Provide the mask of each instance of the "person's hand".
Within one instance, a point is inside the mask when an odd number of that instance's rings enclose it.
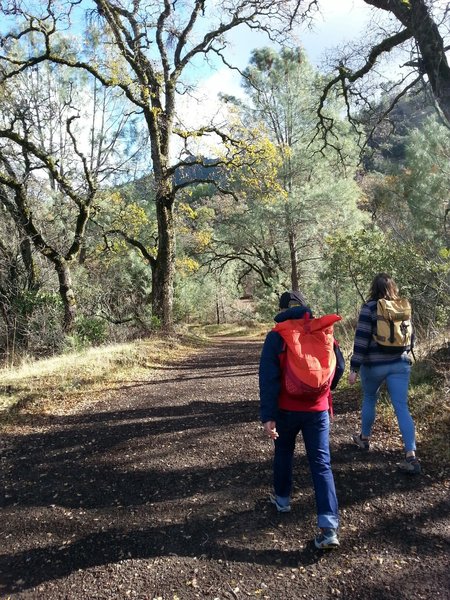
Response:
[[[263,424],[264,432],[272,439],[274,440],[278,438],[278,434],[276,430],[276,422],[274,421],[268,421],[264,423]]]
[[[354,371],[350,371],[348,379],[348,383],[351,385],[355,384],[357,377],[358,373]]]

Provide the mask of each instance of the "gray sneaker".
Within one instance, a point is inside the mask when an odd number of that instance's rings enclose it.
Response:
[[[370,444],[368,439],[363,439],[360,434],[353,434],[352,439],[355,444],[360,448],[366,451],[368,451],[370,447]]]
[[[402,461],[400,462],[398,466],[400,470],[406,473],[413,474],[421,474],[421,466],[419,460],[414,456],[411,457],[407,457]]]
[[[285,498],[282,499],[274,494],[270,494],[269,497],[270,502],[276,506],[278,512],[282,513],[286,513],[291,511],[290,499],[289,498],[283,499]]]
[[[314,541],[316,548],[321,549],[333,549],[339,547],[339,542],[336,529],[329,528],[327,529],[322,529],[321,534],[317,535]]]

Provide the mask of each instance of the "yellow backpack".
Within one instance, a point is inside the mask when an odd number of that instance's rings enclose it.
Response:
[[[404,350],[411,345],[412,338],[411,305],[407,299],[388,300],[384,299],[380,299],[377,303],[377,323],[376,332],[373,337],[378,344],[384,349],[390,349],[396,352]]]

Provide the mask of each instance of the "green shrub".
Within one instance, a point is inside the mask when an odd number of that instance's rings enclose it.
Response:
[[[96,317],[90,317],[82,316],[77,321],[75,331],[75,337],[79,338],[81,343],[85,346],[92,345],[99,345],[107,341],[109,330],[107,323],[103,320]]]

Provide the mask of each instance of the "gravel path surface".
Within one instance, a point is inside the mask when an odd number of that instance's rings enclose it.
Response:
[[[315,531],[315,512],[310,481],[302,444],[298,443],[293,511],[279,516],[266,499],[271,485],[272,443],[263,436],[258,420],[257,371],[261,342],[224,339],[195,357],[152,373],[149,382],[137,382],[96,402],[87,401],[72,415],[38,418],[31,424],[10,429],[1,442],[1,488],[3,492],[0,529],[0,599],[78,600],[111,599],[169,600],[262,598],[266,599],[427,600],[450,599],[450,483],[448,466],[423,463],[423,474],[414,478],[398,472],[398,432],[376,428],[374,450],[366,455],[350,444],[350,434],[358,428],[358,389],[335,393],[335,420],[331,432],[335,478],[341,510],[340,550],[326,553],[316,551],[311,541]]]

